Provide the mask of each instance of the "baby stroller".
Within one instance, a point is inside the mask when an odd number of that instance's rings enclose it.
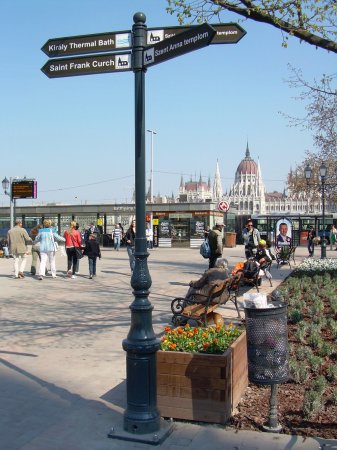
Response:
[[[273,261],[263,263],[265,264],[260,264],[253,258],[249,258],[245,263],[242,272],[242,277],[241,279],[243,283],[248,284],[254,285],[259,293],[259,286],[261,286],[263,274],[268,279],[271,287],[272,287],[272,276],[270,272],[270,268]]]

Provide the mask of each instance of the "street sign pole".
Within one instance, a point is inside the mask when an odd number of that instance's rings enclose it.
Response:
[[[156,354],[161,344],[156,337],[152,325],[152,313],[153,307],[148,299],[152,282],[147,263],[148,254],[145,230],[145,217],[146,213],[145,196],[145,77],[146,69],[143,64],[143,54],[146,43],[146,16],[142,13],[136,13],[134,17],[132,54],[133,60],[132,64],[135,75],[135,173],[136,215],[135,264],[131,280],[131,284],[135,298],[130,306],[131,312],[131,326],[127,337],[123,342],[123,348],[127,353],[127,361],[126,365],[127,375],[127,407],[124,413],[124,432],[129,432],[128,436],[117,430],[109,434],[109,437],[146,442],[158,443],[168,434],[170,427],[166,426],[160,430],[161,419],[157,408],[156,389]],[[147,435],[150,440],[145,440]]]

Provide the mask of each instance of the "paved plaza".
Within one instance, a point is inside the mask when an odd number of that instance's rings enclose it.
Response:
[[[122,348],[122,341],[127,335],[130,325],[130,305],[133,299],[128,258],[124,248],[117,252],[110,248],[102,248],[102,259],[98,262],[97,278],[88,279],[88,263],[85,257],[80,261],[80,273],[76,279],[66,278],[66,257],[57,252],[56,264],[58,277],[54,280],[50,275],[41,282],[29,275],[30,257],[26,268],[26,279],[12,279],[13,259],[0,259],[1,298],[0,309],[0,450],[77,450],[144,449],[157,448],[145,443],[107,438],[108,431],[121,426],[126,402],[126,355]],[[225,426],[174,421],[172,433],[157,447],[167,450],[197,449],[226,450],[337,449],[337,442],[258,432],[238,431]],[[152,281],[150,300],[153,305],[153,327],[158,336],[171,321],[170,303],[174,297],[186,295],[190,280],[199,278],[208,265],[197,249],[176,249],[168,248],[151,250],[148,263]],[[262,291],[269,293],[290,273],[288,265],[277,269],[274,263],[272,270],[274,287],[270,288],[267,280],[263,281]],[[224,255],[231,266],[244,258],[244,246],[224,249]],[[217,309],[229,321],[237,316],[233,304]],[[305,247],[296,249],[296,263],[308,255]],[[328,256],[337,257],[337,252],[328,251]],[[238,303],[243,310],[241,296]]]

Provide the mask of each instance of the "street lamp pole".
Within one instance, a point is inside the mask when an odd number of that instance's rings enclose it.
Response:
[[[147,129],[149,130],[147,130],[150,134],[151,132],[151,165],[150,188],[150,201],[152,205],[153,203],[153,166],[154,146],[154,135],[157,134],[154,130]],[[153,212],[151,209],[150,217],[150,221],[151,231],[153,227]]]
[[[325,227],[325,181],[327,174],[327,168],[323,162],[322,162],[319,168],[319,173],[321,180],[322,203],[322,227],[321,250],[321,259],[325,259],[326,257],[326,250]],[[305,177],[307,181],[308,185],[312,176],[312,170],[308,163],[304,171]]]
[[[8,195],[10,198],[10,228],[11,230],[14,226],[14,202],[12,196],[12,178],[11,176],[9,181],[6,176],[2,181],[2,185],[5,195]]]
[[[325,180],[327,173],[327,167],[322,163],[319,169],[320,173],[322,190],[322,222],[323,230],[321,242],[321,259],[325,259],[326,257],[326,249],[325,228]]]

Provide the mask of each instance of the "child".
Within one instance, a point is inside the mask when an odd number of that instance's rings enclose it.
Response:
[[[273,256],[270,251],[267,247],[266,242],[265,240],[260,240],[259,242],[255,259],[259,264],[260,268],[265,274],[267,279],[271,280],[272,276],[268,269],[268,265],[270,264],[273,259]],[[258,285],[261,285],[261,280]]]
[[[87,242],[84,251],[84,255],[88,255],[89,271],[89,278],[92,279],[96,276],[96,261],[98,256],[100,260],[101,258],[101,253],[99,243],[97,242],[95,234],[91,233]]]

